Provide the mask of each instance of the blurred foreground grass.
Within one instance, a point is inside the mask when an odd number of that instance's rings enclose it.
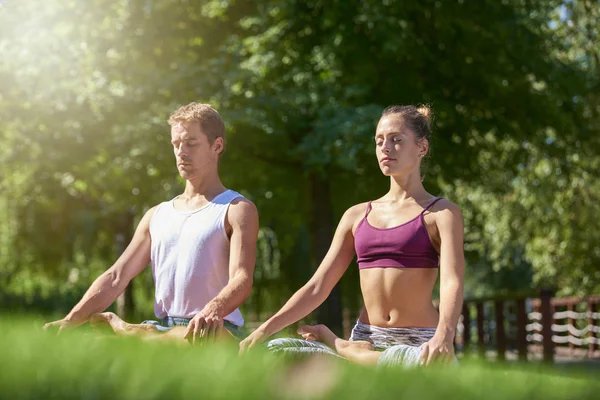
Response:
[[[381,369],[352,365],[343,361],[325,359],[291,360],[270,355],[260,350],[239,358],[236,346],[208,346],[191,348],[185,345],[141,341],[135,338],[107,337],[82,329],[57,336],[41,331],[42,321],[37,319],[0,316],[0,399],[155,399],[173,398],[206,399],[263,399],[268,398],[295,399],[319,398],[360,399],[442,399],[446,400],[485,399],[600,399],[600,384],[594,374],[579,371],[567,372],[549,367],[513,365],[500,367],[464,361],[459,368]]]

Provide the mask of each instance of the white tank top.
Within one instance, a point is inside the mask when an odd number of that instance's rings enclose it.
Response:
[[[229,260],[230,244],[224,225],[226,215],[230,202],[243,196],[233,190],[226,190],[200,209],[192,211],[175,210],[174,200],[158,204],[150,223],[152,272],[155,283],[155,314],[159,319],[168,316],[175,317],[192,318],[225,287],[229,279]],[[241,312],[237,309],[224,318],[237,326],[242,326],[244,322]]]

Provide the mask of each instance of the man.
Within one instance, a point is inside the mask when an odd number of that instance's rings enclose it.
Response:
[[[45,328],[58,327],[59,331],[69,327],[75,327],[88,321],[109,323],[117,333],[151,334],[157,335],[161,332],[170,331],[168,336],[183,337],[194,341],[198,338],[213,336],[228,331],[235,336],[240,336],[238,329],[244,321],[238,308],[250,294],[255,263],[258,228],[258,214],[254,205],[238,193],[225,188],[221,182],[218,171],[219,159],[225,148],[225,126],[218,112],[206,104],[191,103],[173,112],[168,121],[171,128],[171,140],[179,173],[186,183],[184,192],[170,201],[162,203],[150,209],[141,220],[130,243],[124,252],[110,268],[95,280],[82,299],[63,319],[46,324]],[[162,322],[148,321],[139,325],[127,324],[112,313],[99,314],[112,304],[125,289],[129,282],[143,270],[151,261],[155,287],[155,314]],[[178,326],[187,326],[183,328],[170,329]]]

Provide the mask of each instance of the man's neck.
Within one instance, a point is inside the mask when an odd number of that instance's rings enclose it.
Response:
[[[186,185],[183,194],[179,197],[188,200],[196,199],[200,200],[205,199],[209,201],[226,190],[225,186],[221,182],[219,176],[215,176],[208,179],[204,179],[193,181],[190,180],[186,181]]]

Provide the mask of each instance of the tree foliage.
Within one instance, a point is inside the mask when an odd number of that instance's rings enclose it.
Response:
[[[597,182],[600,117],[598,69],[598,2],[590,0],[538,2],[488,0],[476,2],[386,0],[382,1],[194,1],[190,0],[44,1],[25,0],[0,2],[0,173],[1,177],[0,272],[7,282],[26,269],[64,280],[76,271],[89,274],[89,265],[107,265],[114,259],[114,235],[131,232],[130,215],[140,216],[145,209],[176,194],[180,189],[168,142],[167,114],[179,105],[196,100],[214,103],[226,119],[229,145],[221,166],[225,184],[245,194],[258,205],[262,224],[256,287],[251,303],[255,308],[272,309],[307,279],[326,251],[336,222],[347,207],[383,195],[389,182],[378,172],[372,137],[381,110],[389,104],[430,103],[436,112],[432,152],[424,182],[431,193],[445,196],[462,206],[465,219],[469,293],[508,290],[551,284],[568,293],[599,290],[600,236],[590,225],[599,215]],[[354,310],[360,303],[356,269],[351,268],[340,285],[344,305]],[[335,294],[327,312],[339,312],[339,295]]]

